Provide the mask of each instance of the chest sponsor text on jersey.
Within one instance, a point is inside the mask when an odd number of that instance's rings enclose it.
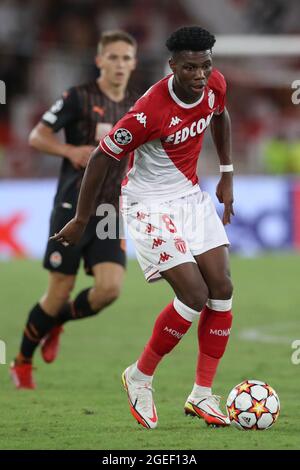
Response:
[[[190,137],[195,137],[203,132],[209,125],[211,119],[214,113],[213,112],[206,117],[207,118],[202,118],[197,121],[195,121],[188,127],[184,127],[175,133],[170,135],[165,139],[165,143],[171,143],[176,145],[185,141]]]

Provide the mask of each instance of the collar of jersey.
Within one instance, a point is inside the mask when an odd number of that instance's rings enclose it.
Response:
[[[171,75],[169,79],[168,80],[168,86],[169,92],[173,100],[180,106],[187,109],[190,108],[192,108],[200,104],[204,97],[205,90],[203,90],[203,92],[201,96],[196,102],[192,103],[189,104],[182,101],[178,98],[173,89],[173,85],[174,75]]]

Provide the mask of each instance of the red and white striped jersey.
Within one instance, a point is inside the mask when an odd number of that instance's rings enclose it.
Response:
[[[175,94],[173,90],[173,74],[164,78],[151,87],[135,104],[131,110],[124,116],[100,142],[100,149],[106,154],[118,160],[132,152],[131,167],[123,183],[122,194],[130,200],[138,201],[154,199],[165,200],[171,200],[199,190],[196,170],[205,130],[209,125],[212,116],[223,112],[225,104],[226,83],[224,77],[217,69],[213,69],[207,85],[198,101],[191,104],[184,103]]]

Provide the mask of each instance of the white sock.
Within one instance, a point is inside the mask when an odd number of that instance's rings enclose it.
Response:
[[[137,366],[137,362],[131,366],[130,374],[130,378],[137,381],[152,382],[153,376],[150,376],[143,373],[139,370]]]
[[[206,387],[198,385],[195,382],[193,388],[191,395],[194,397],[199,397],[208,396],[212,395],[212,391],[210,387]]]

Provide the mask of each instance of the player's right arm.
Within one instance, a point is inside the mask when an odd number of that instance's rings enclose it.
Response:
[[[65,226],[59,233],[49,238],[65,244],[73,245],[79,242],[87,224],[91,214],[91,208],[94,207],[96,193],[101,189],[103,184],[110,164],[110,158],[102,151],[98,147],[91,155],[82,180],[77,206],[75,217],[68,223]]]
[[[85,229],[87,223],[90,217],[92,208],[94,207],[96,194],[101,191],[109,166],[114,163],[115,164],[129,153],[143,144],[157,137],[160,131],[160,121],[154,118],[155,114],[151,108],[146,113],[147,105],[147,98],[139,100],[131,111],[128,112],[99,143],[99,147],[92,153],[85,171],[80,190],[75,217],[57,234],[50,238],[62,243],[75,244],[79,241]]]
[[[54,134],[57,132],[73,120],[76,120],[80,114],[78,99],[75,89],[74,88],[65,93],[61,99],[57,100],[55,104],[43,115],[41,121],[34,127],[29,136],[29,144],[36,149],[42,152],[68,159],[76,169],[85,168],[90,155],[94,147],[88,145],[80,146],[76,146],[60,142]]]

